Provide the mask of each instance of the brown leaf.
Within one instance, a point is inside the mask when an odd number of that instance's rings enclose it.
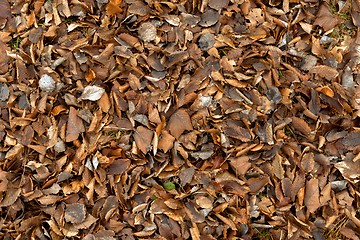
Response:
[[[295,129],[300,132],[306,136],[309,136],[311,133],[311,128],[309,126],[304,120],[297,117],[292,117],[292,123]]]
[[[111,106],[111,103],[108,95],[105,91],[104,93],[98,101],[99,108],[104,112],[106,113],[110,110]]]
[[[0,205],[2,207],[7,207],[15,203],[15,202],[19,196],[21,191],[21,189],[17,188],[11,188],[6,191],[6,195],[4,199],[2,201]]]
[[[77,139],[78,139],[80,133],[85,131],[84,124],[83,126],[83,121],[77,115],[78,111],[73,107],[70,107],[69,116],[67,124],[66,135],[66,142],[71,142]]]
[[[0,4],[0,18],[7,18],[11,17],[11,12],[10,5],[8,1],[1,1]]]
[[[331,67],[325,65],[321,65],[319,66],[315,66],[311,68],[309,72],[312,73],[318,74],[319,76],[328,80],[332,80],[336,78],[339,74],[337,70]]]
[[[344,228],[343,226],[340,230],[340,233],[344,236],[349,239],[355,240],[359,240],[360,238],[357,236],[359,236],[356,232],[351,229],[346,227],[345,225]]]
[[[251,194],[252,193],[256,193],[260,191],[263,187],[269,183],[269,177],[265,176],[261,176],[256,178],[251,178],[247,180],[247,183],[250,189]]]
[[[334,28],[341,20],[340,20],[330,12],[329,6],[325,1],[320,7],[319,11],[313,24],[316,25],[321,26],[324,30],[325,32],[330,30]]]
[[[149,129],[142,126],[138,126],[136,130],[134,136],[135,142],[138,148],[145,154],[146,154],[150,147],[153,136],[153,131],[149,130]]]
[[[28,147],[34,150],[42,155],[45,155],[46,153],[46,149],[48,149],[44,146],[38,145],[28,145]]]
[[[86,212],[85,205],[80,203],[73,203],[75,204],[70,204],[66,205],[65,216],[65,221],[70,222],[76,224],[82,223],[85,219],[86,215]]]
[[[129,168],[130,164],[130,160],[128,159],[120,159],[112,162],[112,163],[109,167],[109,174],[113,174],[113,175],[117,174],[121,174],[123,173]]]
[[[179,138],[184,131],[189,130],[189,131],[193,129],[193,128],[190,117],[186,110],[184,109],[179,109],[171,116],[169,121],[168,124],[168,128],[172,136],[173,135],[176,139],[180,139]]]
[[[210,9],[206,11],[201,15],[201,21],[199,23],[200,26],[205,27],[209,27],[213,25],[218,21],[219,17],[219,13],[217,11]]]
[[[0,39],[0,54],[1,56],[0,61],[0,74],[5,74],[8,70],[8,62],[10,58],[8,56],[6,50],[8,50],[9,49],[5,43],[3,43]],[[4,2],[6,1],[1,1]],[[1,6],[0,8],[1,10]]]
[[[319,180],[316,178],[312,178],[306,182],[305,195],[304,199],[304,203],[310,213],[314,213],[320,206],[319,191]]]
[[[247,156],[241,156],[241,157],[230,159],[230,164],[233,169],[234,169],[237,174],[243,175],[250,169],[251,165],[251,163],[249,161],[249,157]]]
[[[181,184],[184,188],[185,185],[190,183],[193,178],[195,172],[195,168],[194,167],[190,167],[190,168],[185,169],[180,172],[179,176],[181,183]]]
[[[248,142],[252,140],[250,133],[247,129],[240,127],[235,124],[228,124],[228,126],[223,127],[224,134],[235,139],[236,139],[240,140],[244,142]]]
[[[6,153],[5,158],[8,159],[12,159],[19,155],[23,152],[24,148],[24,146],[20,144],[17,144],[13,147]]]
[[[219,214],[216,214],[217,217],[221,220],[228,226],[230,226],[231,229],[235,231],[237,230],[237,228],[233,221],[231,221],[231,219],[226,218]]]
[[[0,170],[0,192],[6,192],[8,187],[8,181],[6,175],[7,177],[7,172]]]
[[[106,11],[107,15],[112,16],[116,15],[118,13],[122,13],[123,11],[124,10],[119,7],[122,3],[122,0],[110,0],[107,5],[106,7]]]
[[[222,8],[226,8],[228,6],[229,2],[229,0],[209,0],[209,4],[208,2],[209,7],[210,7],[218,11],[222,9]]]
[[[349,134],[342,140],[342,143],[347,146],[353,147],[358,146],[360,145],[360,132],[353,132]]]
[[[355,162],[351,160],[346,160],[336,163],[334,166],[340,171],[344,178],[349,180],[351,181],[355,181],[356,183],[360,181],[360,160],[355,161]]]
[[[241,197],[244,197],[249,191],[249,187],[241,185],[237,182],[236,181],[232,181],[228,180],[230,181],[222,181],[221,184],[223,185],[223,189],[225,192],[237,195]]]

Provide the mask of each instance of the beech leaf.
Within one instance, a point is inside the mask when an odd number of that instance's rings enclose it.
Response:
[[[193,128],[190,117],[186,110],[184,109],[179,109],[171,116],[168,124],[168,128],[172,136],[173,135],[176,139],[180,139],[179,138],[184,131],[188,130],[192,130]]]
[[[106,91],[102,88],[97,86],[89,86],[85,87],[83,92],[79,99],[80,100],[85,100],[96,101],[100,99],[104,93]]]

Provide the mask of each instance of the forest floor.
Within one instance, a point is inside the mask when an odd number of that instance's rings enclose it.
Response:
[[[265,0],[164,0],[0,0],[0,239],[84,239],[88,240],[133,239],[316,239],[360,239],[360,31],[360,2],[356,0]]]

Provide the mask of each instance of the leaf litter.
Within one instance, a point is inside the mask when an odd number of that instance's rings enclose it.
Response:
[[[309,1],[305,0],[271,1],[146,1],[98,0],[76,1],[7,1],[0,1],[0,204],[2,210],[0,234],[2,239],[359,239],[360,215],[359,187],[360,175],[359,121],[360,113],[359,61],[359,3],[355,1]]]

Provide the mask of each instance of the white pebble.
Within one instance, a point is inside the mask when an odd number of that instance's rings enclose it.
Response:
[[[50,76],[46,74],[44,74],[41,78],[39,82],[39,86],[41,90],[47,92],[51,92],[55,90],[56,86],[56,84],[53,78]]]

